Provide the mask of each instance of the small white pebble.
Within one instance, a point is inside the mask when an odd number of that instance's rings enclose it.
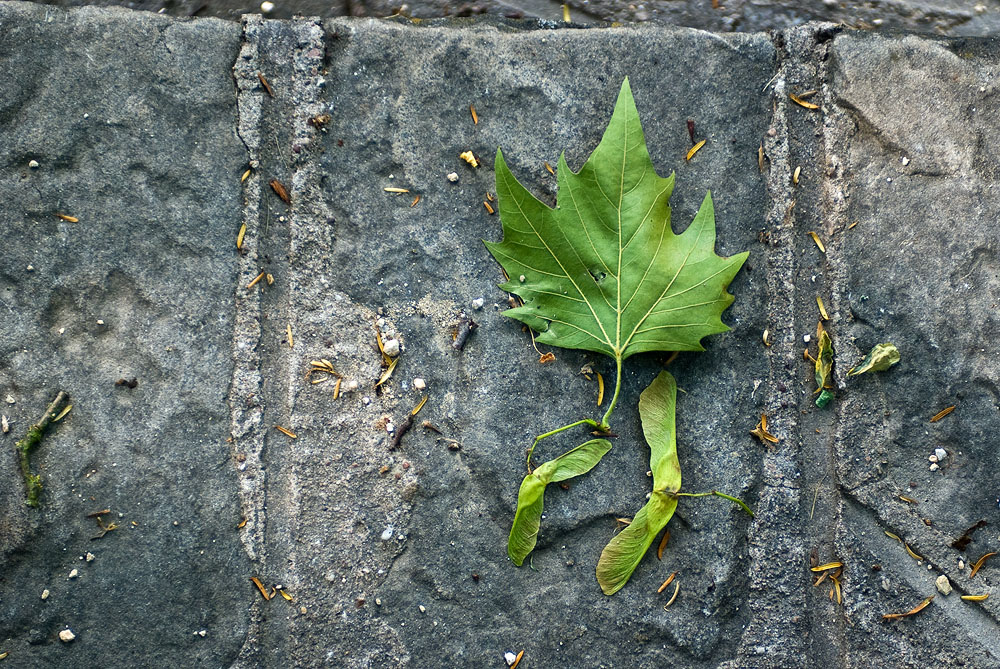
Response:
[[[102,326],[106,324],[105,323],[103,319],[98,319],[97,322],[97,324]]]
[[[516,659],[516,655],[512,652],[504,652],[504,659],[508,666],[512,666]]]
[[[940,462],[944,461],[947,457],[947,453],[945,449],[941,448],[935,448],[935,456],[937,457],[937,461]]]
[[[65,328],[60,328],[58,331],[58,332],[60,335],[64,334],[65,330]]]
[[[935,584],[939,592],[945,596],[949,595],[952,591],[952,587],[949,580],[946,576],[942,574],[936,579]]]
[[[367,406],[368,405],[371,403],[371,400],[368,396],[362,398],[362,400],[363,404]]]
[[[393,533],[393,529],[390,525],[382,532],[380,536],[380,540],[384,542],[391,540]]]
[[[426,613],[426,609],[424,605],[419,605],[419,607],[418,607],[421,613]]]
[[[976,14],[981,14],[986,13],[987,9],[986,5],[982,4],[978,4],[974,6],[974,10]]]
[[[87,552],[85,558],[87,562],[91,562],[95,559],[95,555],[89,552]]]
[[[379,328],[384,328],[386,323],[386,322],[384,318],[380,318],[377,320],[377,324]]]
[[[397,357],[400,353],[400,343],[398,339],[392,338],[385,341],[383,345],[383,349],[386,355],[390,357]]]
[[[809,343],[811,340],[811,335],[809,334],[805,334],[803,337],[803,342],[805,343]]]
[[[395,427],[393,423],[389,422],[390,423],[387,423],[385,428],[387,432],[387,433],[391,434],[395,431]]]
[[[932,463],[936,463],[940,459],[938,459],[937,455],[933,454],[928,457],[928,461]]]
[[[33,169],[37,169],[39,167],[39,163],[35,160],[30,160],[28,164],[29,168]]]
[[[482,309],[484,302],[484,298],[480,297],[473,300],[472,303],[472,307],[476,310]]]
[[[910,161],[909,157],[904,156],[901,160],[901,164],[904,166],[908,165]]]
[[[965,564],[964,560],[960,558],[958,561],[958,566],[959,570],[964,570],[965,566]]]
[[[207,630],[203,629],[197,632],[198,636],[202,637],[203,639],[207,634]]]
[[[179,526],[179,521],[174,520],[172,524],[173,524],[174,527]]]
[[[414,389],[419,390],[424,390],[426,387],[426,381],[422,378],[414,378],[413,385]]]
[[[69,572],[68,577],[69,579],[73,579],[77,578],[79,574],[78,570],[74,568]]]
[[[345,385],[345,392],[353,392],[359,389],[359,384],[357,380],[349,380]]]
[[[381,606],[382,602],[380,598],[376,597],[375,602],[375,603],[377,606]]]
[[[260,9],[263,14],[270,14],[275,8],[275,4],[269,1],[261,2]]]
[[[15,404],[15,399],[11,394],[7,394],[5,398],[5,400],[7,403],[12,405]]]
[[[652,472],[651,470],[647,470],[646,475],[648,477],[652,477]]]
[[[459,178],[457,173],[456,172],[452,172],[452,173],[447,174],[446,178],[451,182],[453,183],[457,182]]]
[[[939,470],[940,466],[936,463],[934,463],[929,466],[929,470],[931,471],[935,471]]]
[[[29,264],[26,269],[30,272],[35,270],[34,269],[33,265]]]
[[[526,276],[522,274],[519,276],[519,280],[522,284],[523,283],[526,281]]]
[[[74,633],[69,628],[59,631],[59,635],[60,640],[66,643],[72,642],[76,637]]]
[[[41,598],[43,601],[48,599],[50,595],[50,591],[48,589],[44,589],[41,594]]]
[[[0,429],[4,434],[8,433],[10,429],[8,419],[6,415],[2,415],[0,418]]]

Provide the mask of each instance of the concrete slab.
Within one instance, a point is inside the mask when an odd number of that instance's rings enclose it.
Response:
[[[24,509],[13,456],[0,480],[5,515],[0,648],[11,666],[91,666],[190,658],[214,666],[502,666],[504,652],[525,650],[525,666],[798,667],[805,656],[824,666],[995,665],[995,604],[957,599],[996,586],[991,562],[970,579],[970,563],[996,546],[996,497],[989,440],[997,419],[997,360],[984,338],[997,309],[996,235],[982,222],[996,218],[995,42],[878,36],[816,23],[770,35],[724,35],[654,26],[569,30],[538,22],[269,21],[247,16],[241,26],[102,10],[56,11],[21,3],[0,3],[0,68],[16,86],[0,117],[17,131],[3,136],[0,168],[11,208],[2,276],[0,393],[13,393],[11,446],[59,386],[73,395],[74,410],[49,436],[35,459],[47,481],[41,512]],[[751,250],[726,318],[733,330],[669,364],[679,384],[679,449],[686,487],[739,493],[758,511],[753,521],[719,500],[689,500],[676,515],[662,562],[648,555],[625,590],[607,599],[593,579],[596,560],[619,518],[636,513],[650,484],[635,407],[639,393],[665,363],[662,355],[629,359],[613,449],[594,472],[550,491],[533,566],[516,569],[506,558],[505,541],[531,435],[594,412],[594,385],[578,373],[585,363],[610,376],[610,361],[564,350],[543,367],[527,333],[504,316],[499,270],[479,240],[500,238],[500,221],[481,204],[493,187],[492,154],[501,145],[515,174],[545,201],[556,201],[553,166],[562,149],[577,168],[599,140],[625,75],[630,77],[654,163],[662,174],[677,170],[673,227],[683,229],[709,188],[715,198],[721,254]],[[814,333],[822,297],[837,354],[837,397],[827,410],[816,409],[803,336]],[[904,360],[887,373],[848,379],[845,373],[872,344],[897,343]],[[844,561],[840,603],[830,600],[829,580],[814,588],[810,564]],[[385,386],[374,329],[402,343],[400,362]],[[87,512],[120,510],[122,528],[92,542]],[[956,590],[909,619],[886,621],[932,595],[942,573]],[[395,451],[386,424],[400,425],[425,393],[429,400]],[[766,449],[747,433],[764,411],[781,442]],[[453,330],[468,315],[480,325],[461,353],[450,346]],[[328,359],[343,380],[312,384],[309,361]],[[667,611],[655,587],[678,570],[681,595]],[[963,551],[949,544],[979,519],[988,521]],[[707,145],[687,162],[689,118]],[[288,593],[265,602],[248,577]],[[539,447],[550,458],[580,435]],[[940,445],[949,454],[934,472],[927,458]],[[468,149],[486,160],[475,170],[458,157]],[[55,640],[63,624],[79,635],[68,645]],[[813,110],[788,99],[812,90]],[[934,424],[928,418],[952,403],[956,412]],[[140,384],[130,391],[113,382],[133,375]],[[919,562],[885,532],[904,538]]]

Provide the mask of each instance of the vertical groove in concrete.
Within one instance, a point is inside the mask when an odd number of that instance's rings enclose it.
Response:
[[[261,369],[261,294],[259,288],[245,288],[260,274],[259,245],[261,237],[261,218],[260,205],[263,181],[259,171],[261,106],[262,93],[257,76],[259,55],[256,35],[263,20],[258,16],[248,15],[243,18],[242,46],[232,70],[237,91],[238,124],[237,132],[247,149],[251,174],[244,182],[243,223],[246,227],[234,297],[236,306],[232,353],[234,364],[229,396],[231,415],[231,449],[239,474],[239,495],[246,523],[240,530],[240,536],[254,572],[261,573],[268,562],[263,540],[266,526],[265,486],[266,482],[262,459],[265,427],[262,423],[264,408]],[[259,654],[259,635],[262,616],[259,598],[255,598],[251,611],[250,629],[235,666],[253,666]]]
[[[735,662],[739,667],[791,666],[804,655],[805,603],[801,574],[806,560],[804,548],[794,522],[801,502],[797,389],[800,369],[795,321],[796,286],[793,279],[797,265],[795,254],[794,198],[790,188],[789,133],[784,83],[796,61],[784,47],[784,34],[774,39],[778,60],[774,79],[764,88],[775,87],[771,127],[762,141],[767,189],[770,205],[766,212],[761,241],[768,245],[767,270],[770,346],[766,349],[770,364],[765,410],[769,420],[769,430],[782,440],[775,446],[763,446],[760,489],[756,510],[757,514],[748,538],[750,559],[750,621],[741,639]]]

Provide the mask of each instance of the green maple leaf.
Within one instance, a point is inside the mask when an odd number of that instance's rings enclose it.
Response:
[[[642,351],[701,351],[704,336],[729,330],[720,316],[735,298],[725,290],[747,257],[747,252],[726,258],[715,255],[715,220],[711,197],[708,193],[691,225],[679,236],[671,230],[669,201],[675,177],[659,178],[651,161],[629,84],[625,79],[609,125],[598,147],[577,174],[570,171],[562,154],[558,169],[559,205],[553,210],[538,200],[515,179],[498,149],[495,164],[498,200],[504,236],[500,243],[485,243],[510,278],[499,288],[518,295],[525,303],[504,313],[538,331],[537,342],[565,348],[597,351],[620,361]]]
[[[555,210],[540,202],[515,179],[498,148],[494,170],[504,239],[485,245],[509,277],[499,288],[519,296],[524,305],[503,312],[538,332],[537,342],[564,348],[594,351],[613,357],[617,367],[616,389],[602,421],[584,419],[538,436],[528,453],[529,472],[520,488],[517,510],[508,542],[508,555],[519,566],[535,546],[546,484],[590,471],[610,448],[610,442],[594,439],[531,471],[531,455],[540,440],[583,424],[608,432],[608,421],[620,394],[623,360],[634,354],[649,351],[702,351],[702,337],[729,330],[720,317],[735,298],[725,290],[748,256],[746,252],[726,258],[715,254],[715,217],[709,192],[690,226],[678,236],[671,228],[669,200],[675,180],[658,176],[650,158],[627,78],[622,87],[609,125],[601,141],[579,172],[571,172],[562,154],[558,164],[559,203]],[[680,471],[673,442],[673,398],[669,402],[669,433],[646,434],[657,462],[666,463],[650,500],[627,528],[604,550],[597,577],[607,595],[624,585],[655,535],[673,515],[679,493]],[[646,393],[665,396],[674,385],[668,374],[669,383],[658,378]],[[666,400],[657,400],[663,407],[649,420],[666,424]]]

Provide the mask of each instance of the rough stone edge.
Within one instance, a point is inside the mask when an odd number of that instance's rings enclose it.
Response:
[[[268,559],[265,550],[266,508],[266,482],[262,459],[265,429],[262,423],[264,412],[260,347],[262,334],[260,289],[249,290],[245,287],[259,275],[258,250],[260,231],[262,180],[257,168],[259,164],[263,93],[257,78],[260,55],[258,36],[264,19],[258,15],[247,15],[242,18],[241,49],[232,68],[237,97],[238,135],[247,149],[251,173],[244,183],[242,221],[246,228],[234,296],[235,317],[232,347],[233,375],[229,394],[231,438],[230,445],[233,462],[237,464],[240,502],[246,523],[240,530],[240,538],[249,560],[263,570]],[[232,667],[260,666],[259,638],[263,615],[259,601],[255,600],[250,611],[249,632]]]

